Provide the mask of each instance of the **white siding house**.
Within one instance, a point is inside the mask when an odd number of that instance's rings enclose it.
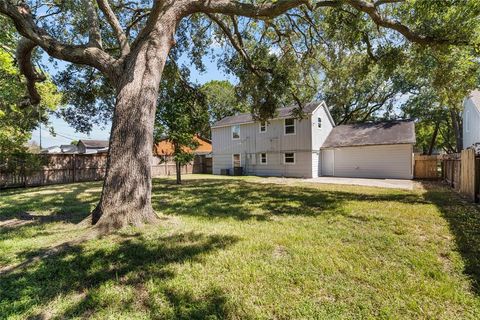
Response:
[[[268,176],[311,177],[318,176],[319,168],[319,158],[320,146],[327,137],[334,125],[325,103],[315,102],[304,106],[305,118],[301,119],[294,119],[291,114],[293,107],[280,109],[278,117],[266,123],[254,122],[250,114],[244,114],[225,118],[217,122],[212,128],[213,170],[213,174],[220,174],[222,169],[233,170],[235,160],[238,164],[238,158],[245,174]]]
[[[467,148],[477,143],[480,143],[480,90],[475,90],[464,100],[463,121],[463,148]]]
[[[226,174],[227,169],[231,175],[235,167],[242,167],[244,174],[264,176],[279,176],[312,178],[322,176],[390,178],[412,179],[412,153],[415,137],[413,121],[402,121],[374,124],[336,126],[325,103],[321,102],[311,102],[304,107],[305,117],[297,120],[291,115],[294,107],[278,109],[278,116],[267,123],[262,123],[253,120],[251,114],[242,114],[225,118],[212,125],[212,142],[213,174]]]

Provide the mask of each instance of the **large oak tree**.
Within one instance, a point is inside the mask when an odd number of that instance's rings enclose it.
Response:
[[[387,29],[409,41],[424,46],[453,44],[470,45],[475,41],[468,30],[478,14],[477,1],[459,1],[345,0],[310,1],[306,0],[245,1],[223,0],[160,0],[131,2],[102,0],[64,1],[56,2],[0,0],[0,13],[10,18],[23,39],[18,43],[17,58],[22,71],[29,82],[32,105],[38,102],[34,83],[40,80],[31,62],[32,51],[38,46],[51,57],[94,69],[101,73],[114,90],[115,98],[107,170],[100,201],[92,215],[92,222],[105,232],[130,224],[137,225],[154,221],[156,217],[151,205],[151,178],[150,159],[152,151],[154,123],[159,87],[164,67],[178,40],[188,42],[185,22],[203,26],[197,21],[208,21],[204,28],[216,27],[236,50],[239,60],[225,61],[231,70],[236,70],[255,113],[263,118],[271,115],[287,93],[301,106],[304,97],[294,87],[296,81],[310,77],[309,68],[294,68],[294,62],[308,62],[309,55],[297,55],[299,49],[307,53],[316,45],[311,39],[321,39],[323,35],[318,31],[317,19],[344,12],[355,17],[357,21],[368,21],[377,27]],[[281,56],[270,53],[271,47],[261,45],[263,39],[279,37],[275,44],[291,43],[293,50]],[[259,22],[251,28],[240,29],[253,21]],[[248,48],[253,42],[260,45],[253,51]],[[298,79],[294,78],[289,70],[298,70]],[[196,59],[202,56],[202,50],[196,50]],[[286,67],[277,68],[281,63]],[[292,85],[284,90],[286,84]]]

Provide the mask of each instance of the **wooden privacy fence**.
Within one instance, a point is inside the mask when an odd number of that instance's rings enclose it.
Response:
[[[441,158],[436,155],[414,155],[414,179],[440,179],[442,175],[441,172]]]
[[[4,173],[0,172],[0,189],[15,187],[37,186],[103,180],[105,174],[107,158],[107,153],[98,153],[96,154],[60,154],[40,155],[45,158],[45,165],[38,170],[26,173],[22,170],[14,173]],[[174,162],[169,158],[163,160],[157,157],[152,157],[152,176],[155,177],[167,176],[176,174],[176,167]],[[201,173],[211,173],[211,159],[199,155],[195,157],[194,162],[182,167],[182,174]]]
[[[477,202],[479,198],[478,196],[480,181],[480,160],[476,155],[475,150],[472,149],[462,150],[461,154],[452,154],[443,156],[443,180],[453,188],[468,198],[471,202]]]

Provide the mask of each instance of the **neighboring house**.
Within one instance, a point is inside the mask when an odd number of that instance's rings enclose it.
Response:
[[[196,155],[207,155],[212,152],[212,148],[211,141],[197,136],[193,138],[198,144],[196,149],[192,151],[190,148],[186,148],[186,151],[192,152]],[[154,154],[160,156],[169,156],[173,155],[174,149],[173,144],[169,141],[167,139],[163,139],[157,143],[154,147]]]
[[[327,106],[324,102],[311,102],[304,107],[305,119],[295,119],[292,115],[293,107],[278,109],[278,116],[267,123],[254,121],[251,114],[242,114],[225,118],[212,125],[213,174],[221,174],[228,170],[232,172],[234,167],[242,167],[245,174],[268,176],[303,177],[307,178],[323,176],[390,178],[411,179],[413,175],[413,145],[415,141],[414,123],[410,121],[398,121],[385,123],[335,126]]]
[[[470,147],[476,144],[480,143],[480,90],[475,90],[464,100],[463,121],[463,148],[465,149]]]
[[[93,153],[99,153],[108,152],[109,142],[108,140],[79,140],[78,145],[77,143],[78,153],[88,154]]]
[[[184,151],[192,152],[194,156],[193,162],[191,164],[191,173],[212,173],[212,158],[211,160],[212,146],[211,141],[195,135],[194,139],[199,144],[195,150],[188,148]],[[154,169],[153,176],[158,175],[155,168],[160,164],[174,163],[172,157],[174,152],[174,148],[172,143],[166,139],[163,139],[154,146],[154,156],[151,163]],[[190,173],[189,169],[190,165],[187,165],[184,173]],[[176,169],[173,165],[173,171]],[[164,174],[168,175],[171,173],[166,173]],[[166,172],[169,169],[165,169]]]
[[[41,153],[46,154],[51,154],[60,153],[62,152],[60,147],[58,146],[50,146],[52,147],[44,148],[41,151]]]
[[[78,149],[76,145],[68,144],[70,145],[61,145],[60,148],[62,153],[77,153],[78,151]]]

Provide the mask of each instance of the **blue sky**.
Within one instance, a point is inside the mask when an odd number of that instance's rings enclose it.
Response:
[[[70,144],[71,140],[88,139],[95,139],[106,140],[109,138],[110,130],[110,123],[106,127],[94,126],[90,135],[83,134],[78,132],[62,119],[58,118],[54,115],[51,115],[49,121],[51,126],[57,134],[55,136],[50,133],[48,128],[43,125],[41,131],[43,148],[63,144]],[[212,61],[207,57],[204,61],[206,72],[200,73],[193,65],[191,69],[191,80],[197,83],[202,84],[212,80],[228,80],[235,82],[231,75],[227,75],[218,68],[216,61]],[[46,57],[41,62],[47,67],[46,71],[55,76],[55,72],[64,68],[66,64],[62,62],[58,62],[58,66],[54,68],[53,67]],[[31,140],[38,144],[40,140],[40,132],[38,128],[32,132],[32,138]]]

